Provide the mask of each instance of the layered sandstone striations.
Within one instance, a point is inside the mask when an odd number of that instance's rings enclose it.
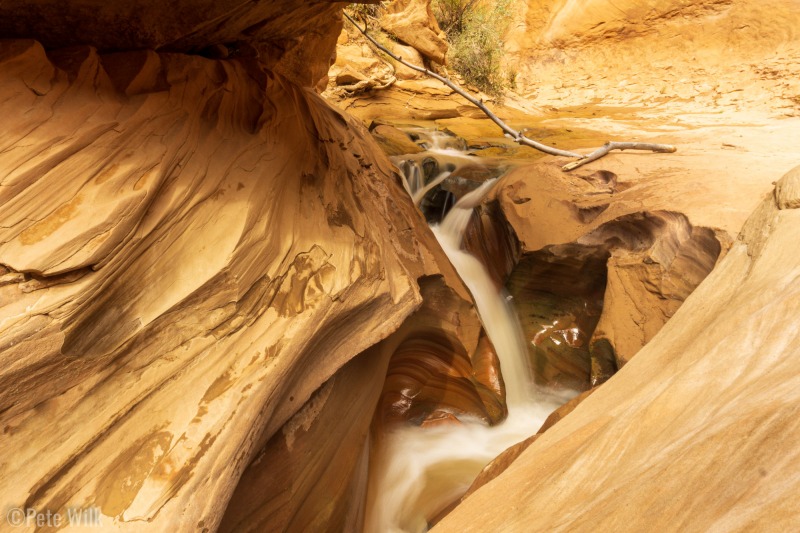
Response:
[[[710,272],[727,243],[725,230],[694,226],[685,214],[656,208],[659,204],[631,187],[625,174],[584,169],[566,175],[555,165],[545,162],[516,169],[505,177],[484,209],[499,211],[502,219],[507,220],[509,236],[497,235],[495,242],[519,242],[505,248],[512,251],[495,255],[507,276],[507,286],[520,317],[536,379],[540,384],[584,390],[603,382],[625,364],[661,329],[688,296]],[[473,226],[488,227],[483,220]]]
[[[454,420],[462,416],[475,417],[492,424],[501,421],[506,414],[504,385],[498,371],[499,364],[491,343],[483,332],[478,316],[470,302],[461,297],[436,277],[420,280],[424,304],[385,342],[392,345],[392,356],[375,419],[375,432],[379,436],[394,424],[405,422],[423,425],[442,419]]]
[[[267,56],[273,41],[252,40],[258,53],[219,59],[149,50],[102,52],[91,46],[60,47],[60,27],[40,28],[28,15],[2,22],[5,34],[36,33],[50,48],[31,40],[4,40],[0,46],[0,111],[5,120],[0,159],[0,386],[0,491],[9,505],[56,512],[69,507],[98,506],[105,531],[216,530],[235,490],[248,507],[231,506],[223,521],[225,530],[240,530],[242,524],[274,530],[315,523],[358,524],[366,432],[376,405],[391,350],[375,347],[423,303],[417,280],[434,276],[478,326],[466,292],[395,177],[392,167],[362,127],[330,107],[313,92],[315,65],[326,64],[331,50],[289,79],[282,74],[292,56],[290,48]],[[137,29],[127,13],[100,12],[95,21],[76,6],[48,7],[54,15],[74,7],[81,38],[105,48],[140,46],[189,49],[240,37],[227,18],[172,32],[166,21],[113,38],[115,16]],[[277,23],[288,37],[304,42],[315,37],[315,22],[336,13],[339,6],[313,2],[300,7],[262,1],[278,18],[256,16],[256,8],[243,19],[256,35]],[[447,333],[451,348],[464,352],[461,342],[476,343],[480,328],[461,340],[458,331]],[[265,482],[258,465],[280,465],[283,470]],[[319,472],[319,462],[333,464],[333,471]],[[319,31],[321,42],[338,32]],[[298,480],[319,480],[313,487]]]
[[[675,103],[696,113],[706,113],[712,108],[724,108],[728,112],[766,112],[780,116],[799,116],[800,108],[798,76],[800,69],[800,11],[795,0],[768,0],[760,2],[736,0],[532,0],[518,3],[514,24],[510,25],[505,44],[509,64],[515,67],[520,92],[540,105],[569,106],[600,100],[608,105],[662,106],[651,111],[668,118]]]
[[[91,45],[102,51],[115,51],[145,49],[207,55],[213,57],[258,56],[261,63],[302,85],[315,84],[327,71],[341,23],[340,11],[343,4],[324,0],[311,0],[307,2],[278,2],[270,0],[245,1],[241,0],[182,0],[166,3],[153,0],[142,0],[113,5],[95,0],[80,2],[55,2],[44,0],[33,3],[20,0],[14,0],[0,4],[0,34],[5,38],[35,38],[49,49],[80,45]]]
[[[800,238],[800,210],[781,206],[790,198],[769,194],[753,214],[723,260],[651,342],[612,379],[531,444],[505,472],[475,492],[436,527],[433,531],[576,531],[678,529],[704,532],[712,529],[781,531],[794,528],[798,520],[794,496],[800,487],[796,469],[798,426],[798,333],[796,319],[800,310],[800,262],[793,246]],[[778,182],[784,192],[792,175]]]

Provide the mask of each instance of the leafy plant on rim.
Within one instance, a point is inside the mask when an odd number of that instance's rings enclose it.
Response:
[[[515,74],[504,69],[502,64],[503,50],[502,36],[510,21],[511,0],[498,0],[491,6],[484,1],[476,0],[434,0],[433,6],[435,15],[440,26],[447,34],[451,42],[449,57],[454,69],[462,76],[465,81],[490,95],[500,98],[506,88],[513,87]]]

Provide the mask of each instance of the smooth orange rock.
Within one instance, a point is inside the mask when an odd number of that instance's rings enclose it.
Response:
[[[628,175],[588,169],[567,175],[550,163],[541,162],[508,173],[496,192],[497,200],[523,250],[521,259],[509,277],[508,286],[521,317],[537,379],[541,383],[585,390],[602,382],[628,361],[658,332],[686,298],[713,268],[727,241],[724,232],[693,226],[684,214],[668,211],[641,211],[646,205],[658,205],[657,200],[621,182]]]
[[[0,148],[0,374],[0,490],[9,505],[56,512],[69,507],[98,506],[105,531],[177,531],[190,526],[215,530],[244,470],[320,387],[351,359],[395,331],[423,303],[416,279],[434,275],[469,307],[468,294],[395,177],[393,168],[362,126],[331,108],[308,87],[302,88],[248,58],[217,60],[183,54],[143,51],[102,54],[90,46],[46,51],[37,42],[13,40],[0,43],[0,108],[5,126]],[[350,455],[342,455],[336,469],[355,474]],[[377,365],[369,381],[381,383],[385,372]],[[286,460],[281,446],[267,461]],[[300,458],[288,472],[305,471]],[[455,346],[463,342],[456,332],[448,338]],[[355,406],[368,417],[371,404]],[[320,510],[308,504],[304,517]]]
[[[610,380],[528,447],[504,473],[475,492],[436,526],[433,531],[625,531],[679,529],[687,531],[705,531],[717,529],[778,531],[791,530],[799,519],[794,501],[800,485],[795,466],[800,457],[796,443],[800,430],[798,413],[800,383],[800,342],[796,319],[800,312],[800,255],[788,252],[800,238],[800,209],[780,209],[770,193],[748,220],[739,237],[721,263],[692,294],[655,338]]]
[[[380,24],[383,29],[417,50],[422,55],[441,64],[446,64],[446,56],[448,48],[446,37],[439,27],[431,9],[431,0],[393,0],[387,7],[385,12],[380,16]]]

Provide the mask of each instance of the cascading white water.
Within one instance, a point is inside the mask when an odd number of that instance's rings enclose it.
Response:
[[[530,398],[532,379],[527,361],[527,351],[524,337],[515,312],[509,301],[507,293],[498,290],[483,264],[476,258],[461,249],[463,237],[474,209],[497,181],[493,179],[486,182],[476,189],[462,197],[446,216],[440,226],[431,229],[453,265],[471,292],[484,328],[498,355],[506,389],[506,399],[509,410],[524,403]]]
[[[423,186],[411,194],[415,205],[418,206],[426,194],[431,190],[441,183],[450,176],[451,172],[446,171],[443,172],[428,184]]]
[[[425,428],[412,426],[398,428],[387,436],[373,466],[365,530],[369,533],[421,533],[428,529],[427,518],[438,515],[461,496],[486,464],[510,446],[527,438],[537,430],[548,415],[565,400],[551,395],[535,394],[527,360],[525,341],[518,320],[506,293],[498,290],[480,261],[461,249],[462,239],[475,206],[479,204],[497,180],[490,180],[458,201],[439,226],[432,229],[443,249],[472,294],[485,331],[496,349],[506,389],[508,412],[507,420],[491,428],[478,420],[461,419],[462,424],[451,424]],[[420,178],[413,185],[407,177],[406,186],[413,198],[421,189]]]

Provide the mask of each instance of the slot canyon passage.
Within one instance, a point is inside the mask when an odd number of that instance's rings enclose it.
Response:
[[[793,531],[800,528],[800,13],[799,0],[496,0],[449,2],[476,10],[472,20],[495,26],[505,82],[501,94],[475,92],[507,123],[546,144],[586,153],[610,140],[674,144],[676,153],[616,152],[566,173],[568,159],[521,147],[452,90],[380,54],[341,14],[346,7],[381,42],[405,59],[449,75],[474,92],[482,88],[465,77],[462,41],[440,19],[445,0],[395,0],[357,5],[323,0],[133,0],[123,3],[4,0],[0,7],[0,531],[305,532]]]

